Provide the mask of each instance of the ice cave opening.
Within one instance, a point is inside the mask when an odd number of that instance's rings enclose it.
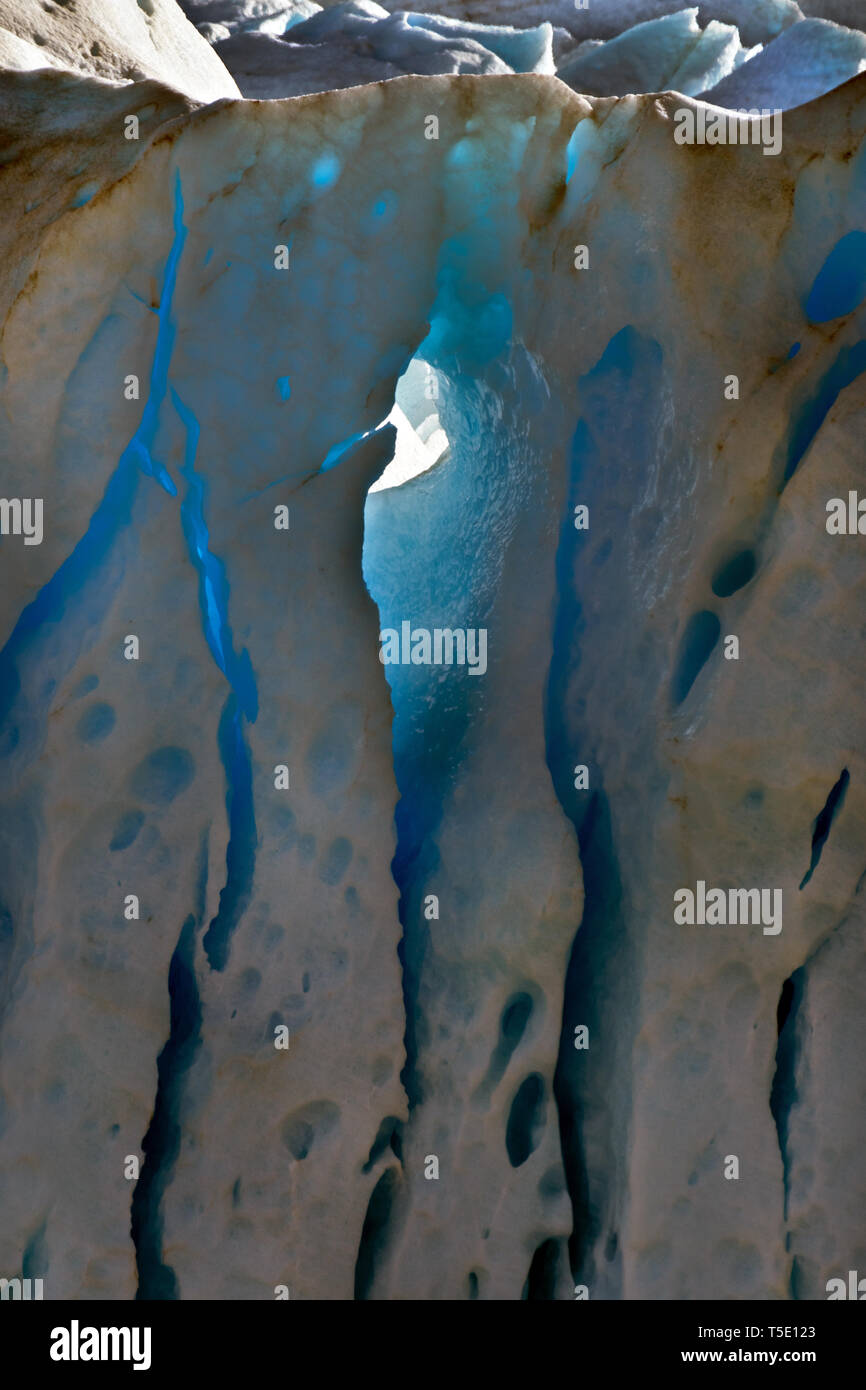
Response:
[[[499,296],[486,296],[481,314],[472,315],[466,293],[431,317],[431,330],[398,382],[391,420],[397,432],[393,457],[366,497],[362,575],[379,612],[380,633],[410,622],[413,629],[484,630],[492,655],[515,635],[498,632],[494,614],[500,602],[505,557],[515,545],[523,548],[526,517],[539,517],[531,495],[545,454],[556,447],[562,421],[540,362],[508,332],[489,334],[491,301]],[[397,843],[391,870],[400,892],[401,958],[405,1004],[407,1062],[402,1076],[411,1107],[425,1099],[422,1057],[427,1028],[420,983],[434,944],[424,912],[425,895],[444,869],[439,841],[446,806],[486,744],[489,679],[473,680],[468,663],[433,665],[402,660],[384,667],[393,706],[393,761],[399,796],[395,812]]]
[[[438,413],[439,379],[435,369],[420,356],[415,355],[397,383],[394,406],[387,419],[397,429],[394,455],[382,474],[371,487],[371,492],[399,486],[425,472],[448,456],[449,442]]]

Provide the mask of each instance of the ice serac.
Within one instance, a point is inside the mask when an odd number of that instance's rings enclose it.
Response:
[[[211,136],[180,171],[171,137],[150,145],[110,188],[37,229],[31,276],[8,283],[4,337],[4,484],[12,495],[30,495],[34,468],[45,482],[47,536],[21,560],[3,540],[4,949],[11,953],[3,1020],[4,1140],[13,1159],[3,1174],[3,1267],[15,1270],[37,1231],[45,1274],[56,1297],[191,1296],[225,1267],[225,1297],[273,1296],[275,1284],[327,1278],[332,1297],[351,1295],[357,1246],[373,1178],[361,1171],[384,1115],[402,1115],[403,1014],[399,972],[389,700],[377,655],[377,616],[361,580],[362,509],[366,488],[384,466],[388,434],[314,481],[329,448],[351,433],[360,401],[329,413],[303,384],[318,307],[273,261],[280,234],[325,278],[332,243],[282,228],[293,211],[291,179],[276,178],[283,139],[240,105],[231,168],[212,160]],[[320,1196],[303,1190],[329,1133],[340,1216],[332,1234],[343,1250],[322,1264]],[[108,141],[123,131],[122,100],[158,111],[152,90],[98,87],[91,107],[77,78],[52,76],[93,120],[111,102]],[[240,382],[233,353],[220,357],[214,325],[235,317],[261,353]],[[254,1231],[240,1263],[202,1259],[202,1192],[216,1242]],[[69,309],[50,348],[50,383],[38,402],[30,375],[58,301]],[[27,148],[3,169],[11,199],[30,190]],[[310,175],[320,150],[311,132],[296,193],[300,204],[320,195]],[[227,197],[242,175],[237,160],[255,167],[260,208]],[[406,351],[389,337],[378,368],[387,382]],[[44,101],[21,122],[32,142],[47,116]],[[196,1203],[167,1211],[165,1197],[192,1184]],[[27,75],[10,81],[26,106],[39,80]],[[57,1023],[42,1035],[30,986]],[[127,1155],[145,1159],[137,1187],[123,1176]],[[222,392],[226,434],[215,436],[214,392]],[[76,143],[69,142],[65,180],[52,170],[61,187],[78,168]],[[69,232],[91,245],[86,264],[70,252]],[[213,1179],[196,1169],[200,1126]],[[287,449],[292,412],[308,439]],[[124,660],[128,634],[140,640],[139,661]],[[127,375],[139,377],[140,400],[124,398]],[[139,918],[125,918],[126,897],[139,896]],[[286,506],[289,530],[275,528],[275,507]],[[289,1027],[289,1050],[276,1050],[277,1029]],[[64,792],[65,777],[75,776],[82,802]],[[373,334],[366,389],[377,373]],[[189,1256],[184,1243],[190,1218],[197,1233]],[[252,570],[234,546],[259,555]],[[276,789],[285,765],[291,790]]]
[[[567,499],[553,493],[562,528],[555,544],[503,547],[493,526],[479,537],[471,529],[474,462],[456,447],[468,475],[462,512],[455,503],[453,386],[439,410],[452,447],[451,463],[368,502],[368,527],[369,581],[387,615],[397,607],[401,568],[424,591],[417,536],[448,537],[448,554],[468,529],[479,577],[504,555],[502,575],[555,570],[558,583],[544,719],[551,777],[579,844],[586,898],[568,972],[560,1061],[554,1085],[575,1222],[571,1251],[574,1271],[598,1297],[821,1297],[825,1280],[852,1258],[849,1213],[862,1184],[854,1142],[837,1151],[851,1187],[834,1198],[830,1179],[798,1207],[788,1187],[810,1178],[820,1135],[806,1125],[807,1103],[791,1112],[782,1145],[777,1120],[777,1005],[785,985],[840,918],[849,916],[862,872],[856,804],[848,800],[832,822],[819,866],[801,891],[817,817],[844,766],[851,797],[858,775],[848,761],[858,741],[857,674],[844,674],[844,610],[861,583],[824,531],[825,501],[839,490],[838,475],[859,476],[856,447],[864,397],[863,310],[845,253],[864,211],[863,88],[861,84],[787,119],[784,156],[766,177],[760,150],[671,157],[669,118],[677,101],[598,103],[570,140],[552,276],[565,318],[581,319],[581,338],[564,349],[557,318],[524,333],[520,296],[511,290],[516,338],[529,345],[551,393],[542,410],[523,380],[528,448],[567,460]],[[777,937],[752,928],[675,928],[673,894],[697,882],[782,888],[785,925]],[[430,1039],[438,932],[422,930],[414,959],[416,1026]],[[420,724],[409,673],[397,673],[395,755],[404,804],[413,793],[412,762],[399,737],[401,709],[423,729],[442,724],[429,709]],[[845,1132],[847,1108],[859,1103],[854,1071],[832,1075],[823,1062],[824,1124]],[[452,862],[434,829],[407,877],[426,881]],[[419,1233],[410,1218],[397,1242],[392,1290],[405,1278]],[[590,245],[599,281],[569,275],[574,242]],[[808,1042],[786,1056],[802,1090],[810,1067]],[[652,209],[636,249],[627,209]],[[725,377],[736,369],[745,406],[725,400]],[[544,1079],[536,1079],[533,1106],[518,1088],[523,1116],[539,1113]],[[804,668],[782,660],[781,651],[795,630]],[[409,1136],[434,1120],[423,1098],[410,1121]],[[579,503],[589,506],[589,533],[575,532],[572,512]],[[472,440],[487,437],[464,386]],[[488,483],[490,515],[497,518],[500,466]],[[578,762],[589,767],[589,790],[575,790],[572,774]],[[740,638],[740,663],[723,659],[727,634]],[[554,447],[563,401],[571,410],[567,437]],[[739,1183],[723,1177],[730,1154],[742,1165]],[[684,322],[705,346],[697,355],[685,345]],[[482,1290],[490,1269],[481,1259],[472,1272]],[[573,1046],[581,1024],[589,1028],[589,1049]],[[821,706],[803,708],[803,679]],[[862,958],[849,928],[852,971]],[[424,1046],[418,1043],[419,1085],[423,1096]],[[831,298],[832,327],[818,327]]]
[[[259,32],[280,35],[295,24],[319,12],[323,7],[314,0],[179,0],[181,8],[194,25],[212,42],[237,32]]]
[[[586,8],[577,8],[573,0],[423,0],[416,8],[484,24],[512,23],[521,27],[546,21],[566,31],[575,40],[608,40],[638,24],[672,15],[686,8],[682,0],[619,0],[615,3],[590,3]],[[788,26],[802,19],[804,9],[793,0],[702,0],[699,6],[699,22],[704,28],[711,20],[738,27],[744,45],[750,46],[768,41]],[[828,11],[825,17],[847,24],[856,24],[855,10],[859,13],[860,0],[815,0],[809,12],[819,14],[823,5]],[[387,9],[394,11],[402,8],[402,0],[388,0]],[[845,13],[845,19],[829,12],[830,8]]]
[[[437,387],[437,414],[449,442],[448,459],[404,487],[371,494],[366,510],[365,577],[388,629],[409,615],[416,627],[485,630],[489,664],[485,674],[405,665],[387,667],[395,708],[394,752],[400,794],[395,877],[400,888],[407,1029],[406,1083],[411,1109],[403,1141],[405,1178],[393,1195],[390,1228],[380,1239],[376,1277],[368,1296],[386,1298],[519,1298],[538,1245],[551,1243],[550,1279],[561,1297],[568,1284],[566,1241],[570,1223],[552,1088],[565,966],[581,905],[580,874],[572,830],[560,809],[547,770],[541,714],[549,661],[549,613],[555,599],[555,573],[538,574],[537,603],[526,604],[521,556],[550,552],[565,482],[538,466],[545,450],[561,447],[565,422],[556,378],[548,375],[538,350],[547,342],[536,317],[543,271],[527,243],[525,217],[544,223],[562,173],[536,179],[532,171],[558,161],[559,111],[499,87],[443,150],[441,230],[429,332],[417,350]],[[439,1163],[439,1180],[416,1182],[431,1157]],[[508,866],[525,853],[524,869],[516,876]],[[449,90],[448,128],[456,118]]]
[[[19,69],[38,66],[25,60],[23,45],[43,51],[43,65],[57,66],[119,82],[137,82],[153,78],[201,102],[237,96],[239,91],[225,67],[173,0],[75,0],[75,4],[46,4],[36,0],[0,0],[0,67]]]
[[[805,15],[828,20],[844,26],[862,28],[865,16],[860,0],[802,0],[801,7]]]
[[[301,16],[281,35],[272,27],[237,26],[230,32],[214,36],[216,51],[236,78],[245,96],[253,98],[277,98],[356,85],[408,74],[540,72],[554,72],[552,28],[548,23],[529,29],[474,24],[438,16],[403,11],[393,15],[372,0],[344,0],[340,4],[307,17]]]
[[[672,89],[693,95],[727,76],[744,55],[736,28],[713,21],[703,32],[697,21],[697,6],[672,15],[640,24],[603,44],[580,50],[560,64],[557,75],[576,91],[603,96]]]
[[[195,595],[176,582],[185,565],[182,536],[167,524],[171,496],[143,467],[164,392],[163,365],[170,343],[171,278],[164,263],[172,238],[170,205],[162,183],[141,188],[142,206],[126,201],[122,182],[98,260],[65,254],[66,211],[87,206],[75,195],[84,174],[96,185],[121,178],[131,151],[122,137],[125,89],[89,86],[65,74],[9,78],[4,86],[6,128],[15,134],[4,170],[7,205],[15,208],[15,257],[4,257],[3,310],[4,486],[10,496],[32,496],[37,476],[50,522],[42,544],[15,555],[19,541],[4,537],[1,676],[3,763],[3,1138],[14,1163],[2,1173],[3,1265],[15,1271],[28,1250],[55,1297],[133,1297],[136,1288],[134,1252],[128,1237],[130,1184],[122,1177],[127,1154],[136,1154],[152,1103],[156,1058],[166,1027],[166,975],[172,942],[196,895],[197,865],[221,782],[196,742],[216,732],[217,683],[185,653],[197,620]],[[145,84],[134,95],[165,116],[186,108],[176,94]],[[52,124],[74,110],[81,124],[63,147],[52,142]],[[117,360],[142,383],[141,402],[125,401]],[[140,228],[139,261],[131,265],[122,229],[132,221]],[[138,636],[145,658],[135,667],[123,658],[128,634]],[[136,924],[124,918],[130,893],[140,900]],[[46,372],[41,400],[32,388],[33,371]],[[154,716],[173,691],[170,721]],[[39,1034],[41,1009],[52,1015],[52,1029]],[[61,329],[56,303],[71,307]],[[40,347],[53,321],[48,359]],[[52,283],[59,299],[41,296]],[[47,117],[46,96],[58,102]]]
[[[371,0],[341,0],[324,8],[306,0],[288,10],[269,3],[208,2],[188,5],[190,16],[209,16],[197,26],[214,46],[248,98],[279,98],[412,74],[452,73],[482,75],[508,72],[556,72],[573,90],[594,95],[621,95],[670,89],[693,95],[713,91],[716,105],[755,105],[788,108],[821,95],[861,70],[864,34],[821,19],[805,19],[799,7],[788,0],[772,0],[754,7],[750,0],[716,0],[689,7],[664,2],[563,12],[554,1],[539,12],[510,16],[509,11],[454,14],[389,9]],[[18,65],[29,66],[29,54],[18,58]],[[517,28],[499,22],[514,17]]]
[[[787,109],[818,97],[866,69],[866,33],[814,19],[805,21],[789,29],[755,57],[703,93],[704,99],[716,105],[738,109]]]
[[[866,313],[853,260],[866,219],[866,76],[786,116],[783,152],[676,144],[672,115],[688,96],[583,99],[548,75],[414,78],[278,103],[221,102],[199,110],[153,84],[117,88],[56,72],[3,79],[4,118],[18,133],[2,175],[17,218],[2,304],[4,493],[47,499],[43,545],[3,537],[0,663],[4,952],[0,1267],[47,1277],[55,1297],[290,1297],[566,1299],[578,1280],[600,1298],[820,1298],[825,1280],[856,1266],[850,1202],[859,1190],[856,1071],[833,1066],[862,956],[863,659],[849,636],[865,601],[856,538],[827,535],[825,502],[858,486],[866,377]],[[437,383],[443,461],[403,486],[366,494],[396,448],[387,419],[410,360]],[[673,894],[697,883],[783,892],[782,930],[677,925]],[[402,624],[487,631],[487,669],[380,664],[378,632]],[[113,135],[141,99],[145,138],[131,155]],[[127,1154],[145,1157],[137,1186],[122,1175]],[[97,188],[78,197],[83,150]],[[52,143],[58,101],[69,145]],[[140,660],[124,660],[126,635],[139,635]],[[140,400],[124,399],[127,374],[139,376]]]

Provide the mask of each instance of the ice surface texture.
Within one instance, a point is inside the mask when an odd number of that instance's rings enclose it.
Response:
[[[481,14],[468,7],[459,17],[400,10],[393,14],[374,0],[342,0],[324,9],[307,0],[290,3],[189,2],[186,8],[249,98],[277,98],[392,78],[402,74],[530,72],[554,72],[579,93],[614,96],[671,89],[690,95],[702,93],[716,105],[736,108],[797,106],[843,83],[866,66],[866,35],[823,19],[806,19],[793,0],[717,0],[689,7],[663,0],[596,6],[587,11],[563,10],[548,2],[534,17],[541,22],[529,28],[530,14],[510,15],[506,7]],[[495,22],[513,16],[518,28]]]
[[[78,0],[54,5],[37,0],[0,0],[0,69],[27,70],[56,65],[117,82],[155,78],[202,102],[239,94],[233,79],[173,0]]]
[[[825,501],[862,485],[866,316],[856,254],[866,222],[866,76],[785,117],[784,150],[676,145],[672,117],[687,97],[582,98],[551,75],[415,78],[275,103],[196,102],[153,81],[120,86],[61,71],[7,73],[0,86],[5,192],[0,230],[3,495],[45,497],[45,541],[0,540],[0,951],[0,1269],[44,1277],[50,1298],[269,1298],[284,1283],[294,1298],[569,1298],[578,1279],[598,1298],[823,1298],[825,1279],[863,1264],[862,906],[864,787],[861,541],[825,533]],[[394,451],[388,416],[399,377],[417,352],[435,371],[448,456],[407,485],[366,495]],[[489,629],[488,674],[380,665],[377,633],[399,621]],[[675,926],[672,893],[697,881],[783,888],[783,932]],[[145,1156],[137,1184],[122,1176],[127,1154]],[[141,141],[122,138],[127,113],[140,116]],[[123,660],[126,635],[139,635],[141,660]],[[739,636],[740,661],[724,660],[723,637]],[[140,920],[124,920],[126,894],[140,895]],[[724,1181],[726,1155],[740,1157],[740,1181]],[[588,765],[590,790],[574,790],[575,765]],[[140,378],[141,399],[124,399],[126,374]],[[575,505],[589,506],[589,531],[574,529]],[[290,270],[275,269],[275,246],[290,246]]]

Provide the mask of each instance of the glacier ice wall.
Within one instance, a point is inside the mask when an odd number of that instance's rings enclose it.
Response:
[[[865,78],[786,116],[783,154],[674,143],[675,96],[587,100],[548,75],[413,78],[277,103],[224,101],[205,108],[154,83],[117,87],[62,72],[6,75],[2,118],[15,137],[2,175],[16,215],[1,285],[4,494],[45,497],[44,544],[0,543],[3,952],[0,1266],[45,1274],[52,1297],[268,1297],[283,1283],[295,1298],[568,1298],[577,1279],[596,1297],[814,1297],[852,1259],[851,1216],[864,1185],[857,1124],[856,1033],[833,1021],[861,983],[862,741],[856,540],[826,534],[825,501],[858,485],[863,418],[864,308],[848,251],[866,213]],[[448,457],[402,487],[366,494],[395,449],[388,417],[398,380],[416,354],[435,374]],[[673,891],[697,880],[783,888],[784,930],[681,928],[672,921]],[[486,675],[379,663],[378,630],[401,623],[488,629]],[[809,880],[816,823],[844,768],[849,780]],[[141,142],[123,139],[126,114],[140,116]],[[739,1155],[741,1181],[723,1180],[726,1155]],[[123,1177],[128,1154],[143,1160],[137,1183]],[[739,637],[740,661],[723,659],[726,635]]]

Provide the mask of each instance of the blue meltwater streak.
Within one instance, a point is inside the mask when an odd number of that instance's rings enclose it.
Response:
[[[224,564],[209,548],[209,532],[205,518],[206,481],[194,467],[200,436],[200,425],[193,411],[186,405],[172,388],[172,401],[186,431],[186,445],[182,473],[188,484],[187,492],[181,506],[181,520],[191,559],[199,574],[203,629],[214,658],[238,699],[240,711],[251,722],[255,721],[258,711],[257,689],[248,651],[235,654],[228,617],[229,587]]]
[[[209,549],[209,533],[205,516],[206,480],[194,469],[201,429],[194,413],[172,389],[172,401],[187,433],[182,473],[189,487],[181,506],[181,520],[192,563],[199,573],[199,591],[203,630],[216,664],[228,681],[232,691],[224,707],[219,726],[219,745],[226,778],[226,807],[229,825],[229,839],[226,852],[226,880],[220,895],[219,908],[202,940],[211,968],[221,970],[227,965],[231,936],[250,899],[253,885],[257,842],[251,757],[243,733],[244,718],[254,723],[258,712],[257,687],[248,652],[235,653],[228,616],[230,588],[223,563]]]
[[[166,264],[158,314],[159,325],[150,380],[150,390],[139,425],[122,454],[86,531],[71,553],[23,611],[0,656],[0,757],[18,745],[22,727],[2,727],[16,702],[23,708],[20,722],[36,740],[48,697],[29,689],[21,694],[22,664],[47,625],[64,623],[64,634],[67,638],[74,603],[79,641],[51,642],[51,650],[40,664],[40,692],[53,688],[76,661],[87,628],[97,625],[111,598],[98,582],[100,572],[110,556],[119,532],[130,524],[141,471],[156,478],[170,495],[176,495],[176,488],[163,466],[153,461],[152,450],[166,389],[168,368],[174,343],[174,327],[171,317],[172,300],[185,236],[182,190],[178,172],[175,187],[174,238]],[[55,683],[53,687],[44,679],[48,673]]]
[[[356,443],[366,440],[376,434],[386,426],[387,418],[373,428],[366,431],[360,431],[339,442],[330,448],[318,472],[330,471],[340,460]]]
[[[251,898],[254,879],[257,842],[251,757],[243,733],[243,716],[238,707],[237,697],[233,692],[226,701],[219,725],[219,748],[226,776],[226,807],[229,824],[229,838],[226,850],[226,871],[225,886],[221,889],[217,914],[211,921],[203,939],[203,944],[211,969],[223,971],[228,961],[231,937]]]
[[[829,253],[813,284],[805,306],[806,315],[814,323],[825,323],[852,313],[866,298],[866,232],[854,230],[841,238]]]
[[[566,185],[569,183],[574,174],[578,164],[582,132],[580,122],[575,128],[568,142],[566,149]]]
[[[159,327],[150,378],[150,389],[138,428],[121,460],[130,452],[134,455],[145,473],[155,476],[169,494],[176,497],[177,490],[164,466],[154,460],[151,452],[159,421],[160,410],[167,390],[168,372],[175,341],[175,325],[171,317],[171,311],[179,264],[187,234],[183,221],[184,207],[180,174],[177,170],[175,187],[174,240],[166,265],[164,281],[158,313]]]
[[[841,393],[866,371],[866,338],[848,347],[842,347],[828,370],[817,384],[813,394],[801,406],[793,420],[787,443],[787,457],[784,474],[783,486],[789,481],[799,466]]]

